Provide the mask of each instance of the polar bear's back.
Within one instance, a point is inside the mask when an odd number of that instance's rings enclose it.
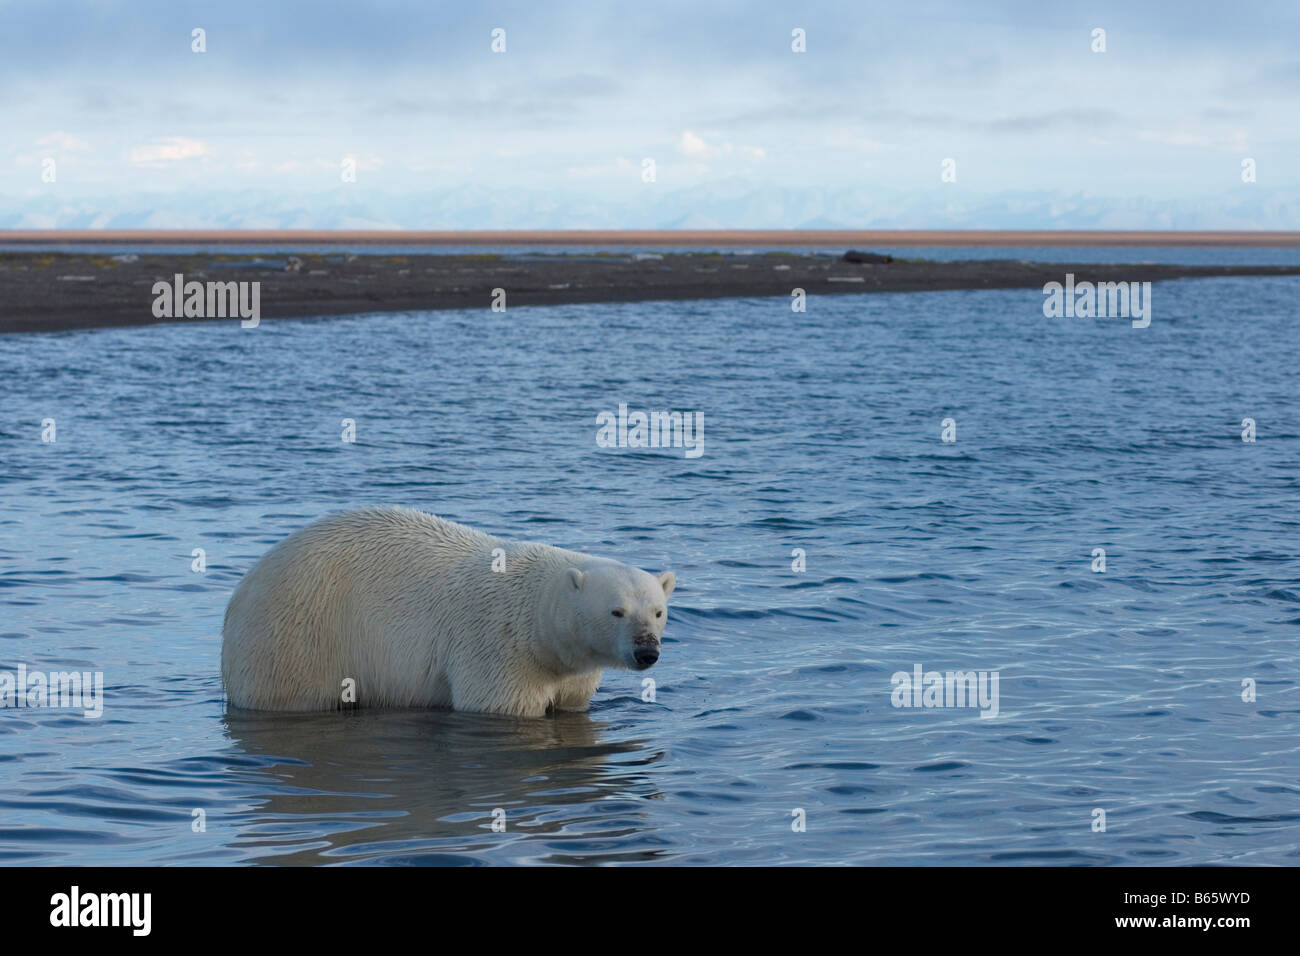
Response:
[[[492,591],[491,552],[495,547],[520,548],[453,522],[407,508],[373,508],[327,516],[277,543],[245,576],[232,596],[223,626],[222,675],[232,706],[272,710],[330,709],[340,705],[341,681],[349,676],[369,702],[397,706],[448,706],[436,676],[457,635],[474,626],[474,606],[492,607]],[[465,592],[459,601],[446,600],[459,591]]]

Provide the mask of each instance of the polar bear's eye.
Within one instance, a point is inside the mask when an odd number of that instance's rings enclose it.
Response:
[[[624,611],[616,609],[612,611],[613,616],[620,618],[624,616]]]
[[[661,609],[657,609],[655,613],[656,618],[662,617],[663,615],[663,610]]]

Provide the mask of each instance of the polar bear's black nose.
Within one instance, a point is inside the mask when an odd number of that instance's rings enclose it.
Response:
[[[639,647],[634,650],[634,660],[638,669],[646,669],[653,665],[659,658],[659,650],[655,647]]]

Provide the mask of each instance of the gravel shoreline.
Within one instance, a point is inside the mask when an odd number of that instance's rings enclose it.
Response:
[[[997,260],[945,262],[899,259],[886,263],[848,262],[834,256],[783,252],[728,254],[699,252],[651,254],[614,251],[583,255],[554,254],[358,255],[339,253],[256,254],[238,253],[173,254],[163,251],[124,255],[26,251],[0,253],[0,333],[41,332],[199,320],[155,318],[153,284],[182,274],[188,282],[260,281],[261,320],[439,309],[491,308],[495,289],[505,289],[506,307],[653,300],[780,296],[788,299],[795,288],[803,288],[810,299],[828,294],[1002,288],[1038,288],[1072,273],[1077,281],[1137,282],[1211,276],[1300,275],[1300,266],[1194,266],[1139,264],[1096,265]]]

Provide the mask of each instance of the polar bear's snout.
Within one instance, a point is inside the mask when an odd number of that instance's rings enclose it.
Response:
[[[658,636],[653,633],[648,633],[639,636],[634,639],[633,659],[637,670],[643,670],[647,669],[656,663],[660,654],[660,642]]]

